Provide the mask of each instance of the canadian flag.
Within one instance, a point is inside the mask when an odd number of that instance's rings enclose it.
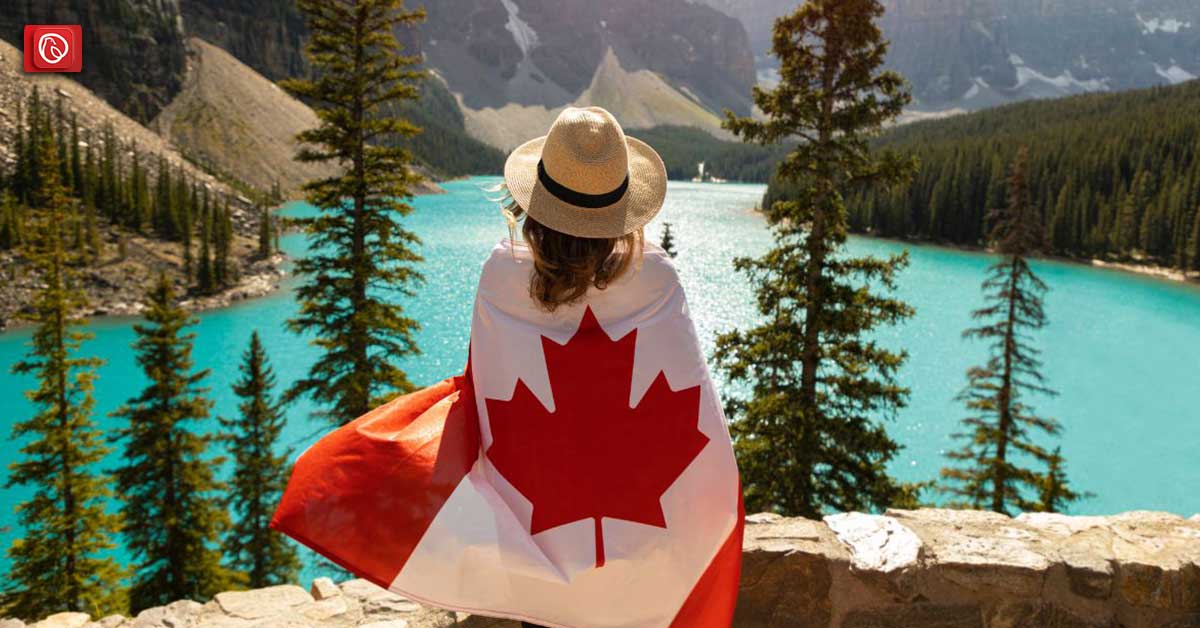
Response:
[[[474,308],[469,365],[463,375],[393,400],[321,439],[300,456],[271,525],[349,570],[410,599],[445,608],[563,628],[725,628],[731,625],[741,566],[742,514],[738,473],[725,420],[688,313],[686,301],[670,258],[649,243],[640,264],[608,289],[590,291],[585,303],[545,313],[528,296],[531,256],[525,245],[505,241],[496,247],[483,269]]]

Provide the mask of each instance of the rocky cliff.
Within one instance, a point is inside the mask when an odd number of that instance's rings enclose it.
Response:
[[[1200,76],[1200,4],[1192,0],[884,0],[886,12],[880,26],[892,44],[887,64],[905,75],[912,83],[917,108],[929,111],[957,108],[976,109],[1012,101],[1098,91],[1113,91],[1181,82]],[[768,57],[773,19],[796,8],[793,0],[704,0],[709,4],[743,20],[751,38],[761,75],[768,78],[773,62]]]
[[[180,15],[179,0],[116,0],[105,2],[90,0],[61,0],[27,1],[6,0],[0,14],[0,37],[20,49],[23,45],[23,27],[27,24],[82,24],[84,63],[77,80],[135,120],[145,122],[154,117],[180,88],[185,64],[184,30]]]
[[[1109,517],[1073,517],[1049,514],[1022,515],[1014,519],[992,513],[942,510],[890,511],[887,515],[839,514],[817,521],[756,514],[747,519],[743,572],[734,628],[1194,628],[1200,625],[1200,514],[1188,520],[1166,513],[1136,512]],[[517,623],[427,608],[359,579],[336,584],[319,577],[308,591],[292,584],[251,591],[221,593],[206,603],[186,601],[146,610],[133,619],[116,616],[93,620],[84,614],[63,613],[33,624],[39,628],[187,628],[292,627],[449,628],[519,628]],[[18,620],[0,620],[0,628],[22,628]]]
[[[561,107],[571,104],[600,104],[642,126],[667,123],[697,126],[718,133],[718,112],[728,108],[740,113],[750,112],[749,91],[754,82],[754,59],[742,23],[709,7],[686,0],[632,0],[616,3],[581,0],[443,0],[407,3],[426,7],[428,20],[416,28],[397,33],[408,52],[422,54],[443,85],[459,99],[470,135],[504,149],[516,143],[507,136],[526,138],[543,131]],[[269,0],[253,3],[230,0],[180,0],[188,31],[222,47],[269,78],[276,79],[305,72],[301,48],[307,33],[292,0]],[[439,119],[448,128],[456,128],[452,119]]]

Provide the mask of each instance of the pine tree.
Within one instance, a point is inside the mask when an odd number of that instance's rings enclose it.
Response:
[[[0,250],[12,249],[20,246],[24,241],[23,228],[23,212],[12,193],[5,189],[0,191]]]
[[[272,246],[274,241],[272,233],[273,232],[272,223],[273,218],[269,209],[264,204],[258,208],[259,211],[258,256],[263,259],[269,258],[273,252]]]
[[[1195,271],[1200,271],[1200,207],[1197,207],[1194,216],[1191,232],[1188,238],[1187,250],[1188,268]]]
[[[285,81],[284,85],[292,94],[313,105],[321,122],[319,127],[302,133],[297,138],[308,146],[297,157],[304,162],[335,162],[344,166],[341,176],[307,182],[304,189],[308,202],[321,210],[317,216],[294,221],[307,235],[311,252],[294,266],[303,283],[296,289],[301,312],[287,324],[294,333],[314,333],[323,352],[306,376],[295,382],[284,396],[289,402],[305,395],[318,403],[318,414],[338,425],[352,420],[395,391],[409,391],[413,385],[393,361],[417,353],[414,334],[418,326],[387,293],[412,294],[421,277],[413,265],[422,260],[413,248],[420,244],[416,235],[402,227],[396,217],[410,214],[412,188],[421,178],[411,167],[411,154],[390,140],[416,134],[420,130],[407,121],[388,114],[399,104],[419,98],[417,83],[426,73],[415,68],[420,57],[402,56],[393,30],[414,26],[425,17],[423,11],[405,11],[401,0],[358,0],[347,5],[317,0],[299,0],[298,5],[306,16],[311,37],[305,49],[317,79]]]
[[[212,260],[212,255],[210,245],[213,229],[211,211],[206,204],[202,207],[199,258],[197,274],[197,286],[201,293],[210,294],[216,289],[216,280]]]
[[[956,465],[942,469],[943,491],[959,499],[955,504],[1007,513],[1013,508],[1025,511],[1039,510],[1040,506],[1028,493],[1037,493],[1048,480],[1045,473],[1019,466],[1021,457],[1061,469],[1061,460],[1031,439],[1034,430],[1053,436],[1061,431],[1057,420],[1037,416],[1025,399],[1033,393],[1052,395],[1040,371],[1039,351],[1030,344],[1029,334],[1046,326],[1042,298],[1048,287],[1034,274],[1026,259],[1044,247],[1044,231],[1036,205],[1031,202],[1026,178],[1027,150],[1021,149],[1008,177],[1008,206],[993,211],[991,239],[1002,258],[990,268],[982,287],[988,304],[971,315],[983,325],[964,331],[964,337],[991,341],[991,354],[986,365],[969,368],[967,389],[958,397],[973,414],[962,421],[967,429],[954,437],[965,442],[963,448],[946,454]],[[1068,491],[1059,493],[1056,508],[1078,496]]]
[[[671,228],[671,223],[667,222],[663,222],[663,231],[661,241],[661,247],[671,258],[675,258],[677,255],[674,245],[674,237]]]
[[[191,277],[193,268],[192,241],[192,235],[195,217],[199,207],[199,194],[194,181],[187,203],[180,208],[180,240],[184,265],[184,273],[185,279]]]
[[[1047,461],[1047,471],[1042,477],[1038,488],[1039,496],[1037,509],[1042,512],[1063,512],[1070,504],[1092,496],[1092,493],[1078,493],[1072,489],[1065,472],[1065,462],[1061,453],[1061,447],[1056,447]]]
[[[270,519],[286,485],[289,469],[288,454],[275,452],[285,420],[280,404],[273,397],[275,378],[256,330],[252,335],[249,348],[243,355],[241,378],[232,388],[241,401],[239,405],[240,416],[236,419],[220,419],[227,432],[224,438],[233,456],[235,468],[227,499],[227,511],[236,514],[236,522],[226,536],[225,547],[230,559],[230,566],[246,574],[248,587],[257,588],[294,581],[299,567],[299,560],[294,546],[269,526]]]
[[[100,187],[98,197],[98,206],[108,218],[110,222],[119,223],[119,211],[118,172],[117,159],[118,161],[117,141],[114,129],[111,122],[107,122],[103,129],[103,146],[100,169],[101,173]]]
[[[194,333],[181,333],[196,320],[175,304],[172,283],[162,274],[147,294],[146,323],[133,326],[138,337],[133,345],[137,361],[151,382],[141,393],[112,414],[129,421],[118,433],[124,444],[123,465],[116,470],[117,490],[123,501],[126,545],[135,562],[130,591],[130,604],[133,612],[180,599],[206,600],[233,584],[233,576],[221,564],[221,553],[215,546],[229,522],[217,492],[222,487],[213,477],[213,468],[222,461],[205,457],[211,439],[199,424],[207,420],[212,402],[205,397],[207,390],[199,385],[209,371],[194,371],[191,355]]]
[[[45,168],[38,193],[45,215],[34,260],[41,273],[43,286],[34,302],[30,321],[36,325],[27,357],[13,365],[13,373],[36,375],[40,385],[26,396],[40,409],[30,418],[13,424],[12,439],[28,439],[21,449],[22,458],[12,463],[6,487],[32,487],[32,494],[16,508],[27,537],[15,541],[7,552],[11,563],[8,586],[0,595],[0,615],[16,615],[32,621],[56,612],[77,611],[98,616],[125,609],[120,595],[114,592],[122,574],[113,559],[104,555],[115,546],[111,539],[119,527],[119,519],[107,511],[108,479],[93,469],[108,452],[92,416],[94,375],[102,360],[76,356],[91,334],[77,329],[87,323],[76,314],[87,302],[69,268],[63,244],[63,214],[71,202],[60,180],[59,163],[55,148],[43,137],[40,148]]]
[[[74,195],[81,199],[86,199],[86,190],[83,170],[83,166],[79,144],[79,132],[77,116],[73,110],[70,120],[70,172],[71,174],[69,184],[73,191]]]
[[[103,254],[103,244],[99,232],[95,209],[89,206],[84,208],[85,214],[85,227],[88,257],[92,260],[100,260]]]
[[[213,267],[215,283],[222,287],[230,285],[234,281],[233,270],[229,260],[233,234],[231,215],[228,199],[224,200],[223,206],[215,206],[212,230],[214,246],[214,252]]]
[[[873,291],[877,287],[890,291],[907,258],[854,258],[846,254],[847,222],[844,195],[860,186],[900,183],[909,178],[915,164],[890,153],[873,153],[868,141],[911,100],[901,76],[881,69],[888,46],[875,23],[884,11],[878,0],[808,0],[794,13],[776,20],[773,49],[781,64],[782,80],[774,90],[754,89],[754,102],[765,113],[765,121],[727,115],[726,127],[745,140],[766,144],[797,138],[801,140],[780,164],[775,177],[797,187],[797,197],[771,204],[765,212],[776,243],[762,258],[739,258],[734,264],[754,281],[763,325],[720,336],[715,359],[732,381],[749,384],[750,398],[732,397],[726,401],[735,435],[748,509],[816,517],[825,511],[879,508],[911,499],[911,492],[888,476],[886,466],[900,448],[879,421],[906,404],[907,392],[894,378],[906,355],[887,350],[869,338],[876,326],[896,323],[912,315],[910,306]]]

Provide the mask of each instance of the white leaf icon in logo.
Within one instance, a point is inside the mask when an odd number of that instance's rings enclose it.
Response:
[[[69,52],[69,45],[67,40],[61,35],[57,33],[44,33],[39,36],[37,48],[39,56],[47,63],[52,65],[60,62],[66,57]]]

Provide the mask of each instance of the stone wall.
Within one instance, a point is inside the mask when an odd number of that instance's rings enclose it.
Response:
[[[841,514],[814,521],[759,514],[747,518],[743,576],[735,628],[1087,628],[1200,628],[1200,514],[1188,519],[1164,513],[1136,512],[1110,517],[1073,517],[1037,513],[1011,518],[992,513],[943,510],[891,511],[885,515]],[[141,612],[134,620],[116,616],[93,621],[84,614],[63,613],[34,624],[39,628],[263,628],[303,626],[393,628],[515,628],[518,624],[425,608],[359,579],[336,584],[325,578],[315,580],[309,592],[295,585],[220,594],[205,604],[186,600]],[[0,620],[0,628],[22,628],[17,620]]]

